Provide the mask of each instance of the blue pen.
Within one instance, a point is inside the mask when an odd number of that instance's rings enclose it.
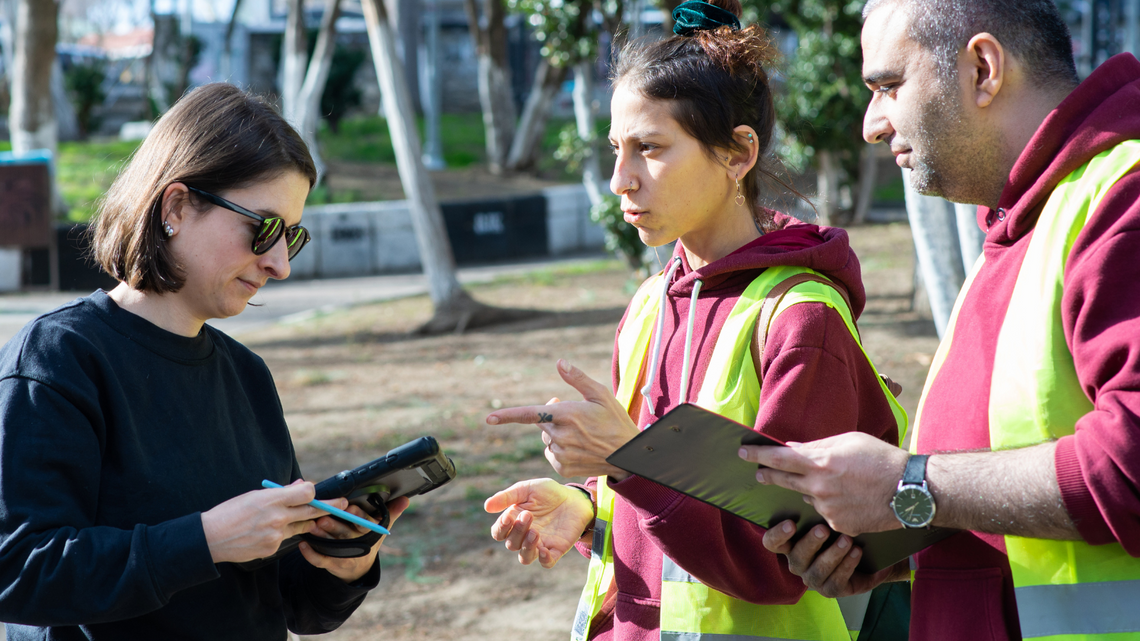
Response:
[[[353,523],[367,528],[382,535],[386,535],[390,534],[389,530],[377,524],[347,512],[334,507],[318,500],[314,500],[307,503],[310,505]],[[262,480],[262,487],[269,489],[281,489],[283,486],[268,480]]]

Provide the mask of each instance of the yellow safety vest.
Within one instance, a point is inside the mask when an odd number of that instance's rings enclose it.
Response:
[[[758,605],[739,600],[702,584],[663,554],[660,616],[662,641],[756,641],[762,639],[833,641],[856,639],[870,593],[835,601],[810,590],[794,605]],[[695,404],[747,425],[754,424],[758,410],[760,383],[749,349],[764,298],[777,284],[798,273],[816,273],[803,268],[776,267],[767,269],[751,283],[733,307],[720,332]],[[583,641],[589,636],[588,624],[599,611],[613,578],[612,516],[615,496],[604,476],[598,478],[596,499],[597,512],[588,577],[581,597],[571,637],[573,641]],[[645,283],[634,297],[618,340],[619,386],[615,396],[629,410],[653,330],[664,280],[659,274]],[[846,303],[834,288],[811,280],[795,286],[783,297],[772,318],[796,303],[821,302],[837,310],[858,343],[858,334]],[[906,430],[907,416],[880,378],[881,390],[890,403],[901,434]]]
[[[1075,433],[1075,423],[1094,408],[1080,383],[1062,325],[1061,303],[1065,266],[1075,240],[1107,191],[1140,162],[1140,140],[1130,140],[1102,153],[1061,181],[1047,202],[1030,239],[997,340],[988,412],[991,449],[995,450],[1026,447]],[[1006,536],[1005,541],[1013,576],[1022,638],[1056,641],[1140,641],[1140,560],[1130,557],[1119,544],[1092,546],[1080,541],[1063,541]],[[957,300],[947,334],[936,354],[920,404],[911,446],[914,452],[927,393],[951,347],[956,316],[984,259],[980,258]]]

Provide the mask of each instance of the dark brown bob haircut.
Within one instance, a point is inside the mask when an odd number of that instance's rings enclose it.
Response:
[[[316,171],[308,149],[299,135],[266,101],[225,82],[201,86],[181,98],[157,123],[123,169],[101,201],[91,229],[93,259],[111,276],[135,289],[159,293],[176,292],[184,285],[184,276],[170,252],[162,230],[163,192],[176,181],[212,193],[247,187],[262,180],[271,180],[291,170],[306,176],[311,186],[316,182]],[[191,202],[205,211],[206,205],[191,195]]]
[[[756,166],[740,179],[743,194],[761,225],[770,229],[772,212],[758,205],[762,176],[803,198],[775,173],[779,165],[770,152],[775,132],[776,114],[766,66],[773,64],[778,56],[777,49],[763,29],[754,25],[738,30],[727,27],[698,31],[688,36],[673,36],[660,40],[639,39],[626,44],[617,55],[611,77],[613,86],[621,85],[647,98],[669,102],[674,119],[683,130],[698,141],[710,156],[716,158],[715,148],[741,152],[748,146],[734,138],[734,129],[745,124],[755,129],[758,158]],[[740,17],[743,11],[738,0],[708,0],[713,4]]]

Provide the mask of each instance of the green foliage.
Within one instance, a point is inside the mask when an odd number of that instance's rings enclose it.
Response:
[[[70,98],[76,109],[76,114],[81,136],[86,137],[93,128],[99,125],[92,113],[95,106],[100,104],[106,99],[106,94],[102,87],[103,82],[106,76],[106,62],[99,59],[92,59],[88,61],[77,61],[69,66],[64,75],[65,84]]]
[[[542,45],[539,53],[553,65],[559,67],[570,66],[582,60],[595,59],[598,54],[598,31],[592,15],[595,11],[599,12],[604,22],[620,21],[623,8],[623,0],[506,0],[510,12],[526,14],[529,25],[535,37]]]
[[[94,215],[98,201],[107,190],[126,162],[141,142],[112,140],[97,142],[64,142],[59,144],[59,157],[56,166],[56,175],[64,200],[69,205],[68,219],[74,222],[85,222]]]
[[[605,196],[601,203],[591,208],[591,220],[602,226],[605,232],[606,244],[607,249],[625,260],[631,269],[642,274],[647,268],[644,259],[645,247],[640,238],[636,227],[625,222],[620,206],[620,198],[616,196]]]
[[[793,165],[812,162],[817,151],[834,151],[844,161],[849,177],[857,176],[858,157],[864,142],[862,138],[862,121],[870,96],[862,81],[860,40],[862,0],[776,0],[769,6],[792,27],[799,39],[798,47],[787,68],[786,79],[787,94],[776,102],[778,114],[791,143],[787,160]]]
[[[570,122],[558,130],[558,145],[553,155],[556,160],[562,161],[569,172],[576,172],[580,170],[584,161],[593,153],[597,153],[597,135],[592,135],[589,140],[580,137],[575,122]]]

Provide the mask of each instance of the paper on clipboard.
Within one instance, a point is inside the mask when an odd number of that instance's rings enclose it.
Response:
[[[741,444],[766,445],[784,445],[738,423],[692,404],[684,404],[675,408],[606,459],[610,464],[725,510],[762,527],[769,527],[786,519],[797,521],[797,538],[824,520],[797,492],[773,485],[762,485],[755,480],[757,465],[740,459],[737,453]],[[953,529],[932,528],[928,529],[903,529],[859,535],[854,541],[864,550],[858,568],[862,572],[874,572],[889,566],[930,545],[955,533]]]

